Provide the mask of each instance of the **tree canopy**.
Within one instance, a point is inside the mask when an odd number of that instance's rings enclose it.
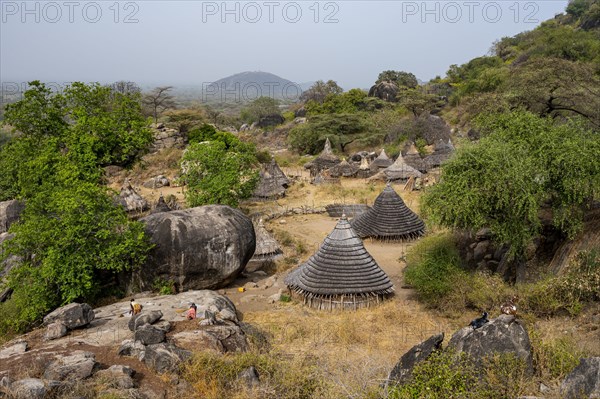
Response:
[[[317,103],[322,104],[329,95],[341,94],[343,90],[335,81],[331,80],[325,82],[321,80],[317,80],[309,89],[304,91],[300,96],[300,100],[304,102],[313,101]]]
[[[540,212],[546,208],[552,212],[552,222],[555,227],[571,237],[579,231],[582,225],[584,211],[599,194],[600,184],[600,136],[587,130],[579,121],[570,121],[564,124],[555,124],[552,119],[539,117],[529,112],[514,112],[479,117],[478,124],[484,136],[478,143],[468,145],[459,150],[456,155],[443,166],[441,182],[428,190],[423,197],[422,211],[432,220],[444,226],[465,229],[491,228],[497,241],[510,243],[513,253],[520,253],[541,230]]]
[[[257,98],[251,102],[245,107],[241,111],[241,116],[242,120],[246,123],[251,123],[259,121],[262,118],[271,115],[280,115],[279,102],[275,99],[270,97],[262,96]]]
[[[375,84],[377,84],[381,82],[388,81],[396,84],[399,88],[404,87],[413,89],[418,86],[418,81],[415,75],[411,73],[402,71],[387,70],[380,73],[377,80]]]

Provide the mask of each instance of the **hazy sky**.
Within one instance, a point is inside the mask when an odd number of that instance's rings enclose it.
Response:
[[[495,40],[531,29],[565,9],[568,0],[520,1],[334,1],[330,2],[300,1],[213,2],[209,1],[56,1],[28,2],[0,0],[1,23],[0,34],[0,78],[2,82],[22,82],[35,79],[53,82],[130,80],[145,84],[202,84],[242,71],[268,71],[298,83],[323,79],[334,79],[344,88],[369,87],[383,69],[411,71],[423,81],[445,73],[451,64],[460,64],[487,53]]]

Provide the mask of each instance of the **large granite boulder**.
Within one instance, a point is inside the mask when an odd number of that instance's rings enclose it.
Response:
[[[525,362],[527,367],[527,371],[530,375],[533,374],[533,365],[532,360],[531,345],[528,333],[521,321],[516,319],[515,316],[502,314],[497,318],[491,320],[478,329],[474,329],[471,327],[465,327],[455,333],[449,341],[449,346],[458,352],[463,352],[469,355],[476,364],[482,365],[485,358],[491,356],[496,353],[511,353]]]
[[[400,385],[408,382],[412,377],[414,367],[419,363],[425,360],[435,351],[441,349],[442,342],[444,338],[444,332],[431,337],[415,346],[403,355],[390,373],[385,386],[394,385]]]
[[[10,390],[13,398],[18,399],[43,399],[46,395],[48,391],[45,384],[42,380],[35,378],[27,378],[20,380],[16,381],[10,384]]]
[[[0,202],[0,233],[4,233],[8,231],[11,225],[19,220],[21,214],[25,207],[25,203],[21,201],[15,200],[6,201]]]
[[[57,309],[45,316],[43,320],[45,325],[48,325],[52,323],[59,322],[63,324],[69,330],[88,325],[95,318],[95,314],[91,306],[85,303],[72,303]]]
[[[130,331],[135,331],[144,325],[150,325],[155,323],[162,318],[163,314],[160,310],[154,310],[150,311],[144,311],[137,315],[132,316],[128,323],[128,327]]]
[[[140,356],[140,360],[144,362],[149,367],[160,373],[162,373],[175,370],[181,362],[185,361],[192,356],[192,352],[179,348],[171,343],[160,343],[146,346],[145,351]]]
[[[145,265],[136,275],[142,289],[149,289],[157,278],[174,282],[178,291],[219,288],[231,283],[245,267],[255,251],[255,234],[252,221],[240,211],[227,206],[217,205],[210,205],[183,210],[154,214],[141,219],[145,224],[147,232],[155,246],[150,252]]]
[[[580,363],[565,379],[561,385],[562,397],[566,399],[593,398],[600,398],[600,357],[593,357],[591,358],[585,358],[581,359]]]
[[[48,364],[44,373],[44,378],[49,380],[68,381],[78,381],[87,378],[91,376],[98,364],[93,353],[84,351],[75,351],[69,356],[58,356],[56,360]]]

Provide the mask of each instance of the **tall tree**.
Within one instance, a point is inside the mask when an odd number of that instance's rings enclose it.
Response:
[[[418,85],[418,81],[415,75],[411,73],[402,71],[387,70],[380,73],[377,80],[375,84],[388,81],[396,84],[400,88],[404,87],[409,88],[416,88]]]
[[[330,95],[341,94],[343,90],[335,81],[331,80],[325,82],[321,80],[317,80],[308,90],[304,91],[300,97],[300,100],[304,102],[313,101],[317,103],[322,104],[326,99]]]
[[[174,97],[170,93],[174,87],[170,86],[163,86],[161,87],[157,87],[150,92],[145,94],[143,98],[144,104],[149,107],[153,116],[155,123],[157,123],[159,114],[163,112],[168,109],[174,108],[175,104]]]

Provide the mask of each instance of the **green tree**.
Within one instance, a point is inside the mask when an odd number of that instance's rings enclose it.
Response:
[[[313,101],[319,104],[321,104],[325,101],[328,96],[333,95],[340,94],[344,91],[334,80],[329,80],[326,82],[319,80],[308,89],[304,91],[300,97],[300,100],[306,103],[306,102]]]
[[[257,161],[253,146],[241,142],[228,145],[223,140],[211,140],[191,144],[186,151],[181,161],[182,176],[180,180],[188,185],[185,194],[186,200],[189,206],[197,206],[209,204],[222,204],[237,207],[240,200],[250,197],[256,186],[259,177],[256,169]]]
[[[575,121],[558,125],[550,119],[539,117],[531,113],[519,111],[479,118],[479,126],[484,136],[478,143],[466,146],[444,165],[441,182],[428,190],[423,198],[423,211],[431,220],[444,226],[465,229],[491,228],[498,242],[510,242],[512,254],[521,253],[526,246],[541,230],[540,211],[545,207],[552,209],[554,226],[571,237],[581,229],[584,211],[598,195],[600,188],[600,138]]]
[[[402,71],[387,70],[380,73],[377,80],[375,84],[387,81],[394,83],[400,88],[404,87],[413,89],[418,86],[418,81],[415,75],[411,73]]]
[[[261,96],[254,100],[247,106],[243,108],[240,115],[242,120],[246,123],[251,123],[259,121],[262,118],[271,115],[281,115],[279,107],[279,102],[273,98],[264,96]]]

